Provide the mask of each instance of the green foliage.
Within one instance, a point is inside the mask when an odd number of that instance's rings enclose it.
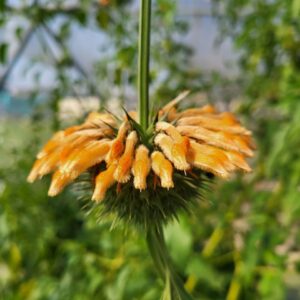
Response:
[[[300,298],[299,285],[299,240],[300,124],[299,17],[299,1],[224,0],[222,4],[224,17],[219,20],[224,35],[233,37],[234,44],[240,51],[241,76],[237,82],[242,93],[237,100],[225,99],[224,103],[237,108],[246,124],[254,131],[258,150],[252,164],[255,170],[252,175],[238,175],[227,182],[216,181],[212,192],[205,193],[206,200],[192,207],[192,214],[178,214],[180,222],[172,221],[165,230],[168,246],[178,272],[195,299],[250,299],[296,299]],[[126,227],[126,231],[119,226],[110,231],[113,218],[88,214],[89,210],[82,201],[77,201],[72,191],[68,190],[55,199],[47,199],[48,178],[32,186],[25,182],[38,146],[50,136],[50,132],[61,126],[58,116],[58,100],[63,95],[72,94],[74,82],[69,79],[67,70],[74,66],[69,51],[65,49],[63,58],[55,62],[59,84],[51,94],[53,100],[36,112],[31,121],[9,119],[0,121],[0,299],[63,299],[154,300],[159,299],[162,287],[147,251],[143,236]],[[190,49],[174,41],[173,33],[185,34],[186,25],[174,17],[176,10],[173,0],[156,1],[153,35],[152,72],[151,76],[154,99],[161,102],[174,96],[179,91],[199,85],[199,73],[188,66]],[[126,1],[111,1],[111,5],[95,9],[95,18],[98,27],[112,37],[110,41],[111,51],[97,64],[94,76],[98,90],[83,76],[77,83],[87,93],[100,92],[109,96],[113,87],[104,80],[108,76],[107,65],[111,62],[114,86],[122,86],[122,79],[126,72],[130,86],[135,86],[136,70],[137,20],[131,16]],[[62,8],[48,15],[45,20],[54,19],[54,15],[62,15],[65,21],[57,35],[60,41],[66,41],[70,33],[70,25],[76,22],[82,26],[86,25],[90,1],[81,1],[80,9],[69,11]],[[160,69],[167,69],[167,76],[158,81]],[[46,13],[41,9],[29,13],[28,9],[21,14]],[[217,85],[216,79],[212,78],[211,86]],[[111,197],[110,205],[114,205],[116,198]],[[24,33],[19,30],[15,33],[21,37]],[[180,191],[173,198],[182,196]],[[10,10],[5,15],[6,20]]]
[[[0,259],[1,274],[0,279],[0,299],[96,299],[101,298],[113,300],[118,299],[149,299],[158,298],[160,291],[157,286],[149,287],[149,282],[154,284],[155,278],[150,261],[143,262],[146,252],[145,244],[135,232],[126,232],[120,229],[110,230],[111,220],[104,220],[99,224],[96,219],[87,217],[87,210],[83,209],[82,204],[74,198],[74,194],[66,192],[56,199],[48,199],[45,194],[50,181],[42,181],[33,186],[25,182],[37,149],[36,145],[41,143],[40,139],[44,140],[49,135],[47,122],[37,123],[33,126],[24,122],[18,124],[15,119],[1,123],[1,136],[5,136],[6,147],[1,147],[0,188],[1,207],[0,222],[0,238],[1,242]]]
[[[234,245],[235,257],[233,261],[236,269],[227,295],[235,295],[233,299],[249,299],[253,298],[266,299],[284,299],[289,295],[297,299],[299,295],[299,290],[292,291],[292,270],[296,268],[296,263],[291,263],[292,253],[298,253],[299,249],[297,245],[299,226],[299,166],[300,158],[299,154],[300,132],[299,124],[300,98],[299,86],[300,75],[298,51],[300,31],[298,13],[298,1],[251,1],[227,0],[222,2],[225,8],[225,18],[219,21],[225,35],[232,35],[234,43],[240,50],[240,66],[243,73],[243,86],[245,94],[239,107],[255,131],[258,148],[255,174],[244,183],[237,181],[238,185],[230,191],[226,191],[230,185],[226,185],[221,189],[224,203],[232,202],[232,193],[240,202],[235,214],[223,226],[233,226],[231,233],[239,240],[240,245]],[[295,276],[295,281],[299,284],[299,276]],[[237,221],[241,228],[234,226]]]
[[[298,54],[299,44],[300,20],[297,18],[299,1],[295,0],[279,1],[281,0],[269,1],[256,0],[252,1],[229,0],[221,1],[215,0],[217,14],[222,12],[219,8],[222,5],[225,10],[225,17],[220,19],[220,23],[223,33],[232,37],[235,45],[240,51],[241,57],[240,61],[242,69],[249,71],[244,76],[245,84],[250,94],[254,97],[258,97],[263,96],[271,101],[278,100],[279,88],[284,76],[286,66],[292,66],[298,72],[300,67]]]
[[[184,36],[188,29],[187,24],[183,21],[175,17],[176,13],[176,1],[164,0],[154,1],[152,14],[151,37],[150,79],[151,85],[152,102],[166,103],[170,96],[177,94],[185,89],[194,89],[198,90],[203,80],[199,69],[192,69],[188,62],[193,52],[190,47],[178,41],[177,36]],[[131,8],[126,6],[121,9],[115,10],[114,7],[109,7],[104,11],[100,10],[97,19],[98,23],[107,33],[111,37],[110,44],[105,46],[106,51],[103,57],[98,63],[96,67],[96,71],[101,89],[108,97],[111,96],[111,88],[103,78],[113,78],[112,84],[115,84],[120,90],[121,98],[128,96],[123,92],[124,84],[128,84],[127,89],[136,89],[137,75],[137,67],[138,27],[138,18],[133,18],[133,13]],[[103,28],[103,21],[105,24]]]

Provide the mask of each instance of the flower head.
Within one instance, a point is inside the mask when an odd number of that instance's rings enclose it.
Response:
[[[179,208],[186,209],[188,201],[185,195],[194,196],[198,195],[199,187],[206,179],[205,175],[209,173],[222,178],[228,178],[234,170],[252,171],[245,158],[253,156],[254,144],[251,136],[251,132],[242,126],[235,116],[228,112],[219,113],[213,106],[207,105],[203,107],[177,111],[176,106],[188,93],[183,93],[160,110],[148,130],[144,132],[136,121],[136,112],[126,113],[124,121],[120,124],[118,119],[109,113],[91,113],[83,124],[68,128],[57,133],[51,138],[37,155],[37,159],[28,177],[28,181],[32,182],[49,173],[54,172],[48,195],[53,196],[58,194],[69,184],[85,173],[90,174],[90,197],[96,202],[102,202],[106,205],[105,211],[116,211],[120,217],[128,217],[140,223],[144,222],[147,216],[166,218],[170,215],[174,216]]]

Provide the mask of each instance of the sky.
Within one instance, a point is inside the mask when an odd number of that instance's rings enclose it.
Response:
[[[210,0],[179,0],[178,16],[189,22],[190,28],[189,33],[182,39],[196,51],[191,61],[193,65],[198,65],[200,69],[210,71],[219,71],[230,75],[237,73],[236,61],[237,55],[232,48],[232,44],[229,39],[225,40],[221,46],[215,47],[215,41],[218,35],[217,20],[210,16]],[[28,62],[35,56],[44,55],[38,35],[35,34],[28,45],[23,55],[11,73],[6,88],[13,94],[18,94],[31,89],[34,85],[36,73],[41,70],[40,84],[44,89],[56,83],[54,81],[55,76],[54,71],[51,67],[42,64],[38,65],[34,68],[28,68]],[[88,28],[83,28],[75,24],[72,29],[72,34],[68,44],[74,56],[81,64],[86,72],[89,72],[93,67],[95,61],[99,56],[99,49],[105,41],[105,35],[99,31],[95,31],[92,27]],[[29,25],[21,18],[15,18],[10,20],[5,28],[0,29],[0,42],[4,40],[8,41],[10,45],[9,53],[9,57],[12,58],[18,49],[19,43],[14,34],[16,27],[21,25],[25,30]],[[51,40],[48,40],[52,52],[58,56],[59,50]],[[0,77],[8,66],[0,66]],[[135,3],[132,8],[138,10],[137,2]],[[17,0],[10,0],[14,4],[20,2]],[[57,24],[51,24],[54,30]],[[227,66],[228,62],[232,67]],[[72,3],[72,0],[68,1],[68,3]]]

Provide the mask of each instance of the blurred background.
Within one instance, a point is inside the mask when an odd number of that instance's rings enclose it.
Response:
[[[116,112],[122,105],[129,109],[136,106],[137,38],[139,1],[129,0],[55,0],[0,0],[0,262],[0,299],[17,300],[29,299],[74,300],[90,299],[125,300],[159,300],[162,287],[147,251],[143,236],[134,230],[118,227],[111,231],[111,220],[99,220],[87,212],[70,188],[52,200],[47,197],[49,177],[31,186],[25,181],[37,151],[53,132],[81,120],[86,113],[104,106]],[[300,0],[184,0],[155,0],[153,6],[151,61],[151,100],[159,104],[166,103],[184,89],[192,89],[193,95],[185,105],[212,103],[220,109],[234,111],[254,134],[258,149],[256,156],[251,162],[255,172],[248,175],[239,174],[227,182],[215,182],[212,190],[191,216],[181,215],[179,223],[175,222],[166,228],[167,241],[173,258],[187,288],[196,299],[292,299],[300,299],[300,77]]]

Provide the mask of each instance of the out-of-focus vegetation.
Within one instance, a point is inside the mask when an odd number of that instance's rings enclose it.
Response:
[[[241,75],[231,83],[240,86],[239,93],[227,98],[225,104],[237,112],[254,132],[258,150],[253,162],[254,172],[246,176],[238,176],[227,182],[216,182],[213,189],[192,216],[181,216],[180,224],[174,223],[165,229],[172,256],[188,290],[198,299],[300,299],[300,277],[298,272],[300,256],[299,240],[300,194],[300,73],[299,52],[300,32],[299,1],[224,0],[215,3],[215,13],[219,18],[223,36],[231,35],[240,52]],[[51,100],[42,106],[37,106],[31,117],[23,120],[7,118],[0,121],[0,299],[116,299],[159,300],[162,286],[154,270],[142,236],[131,228],[110,230],[110,220],[101,220],[100,225],[94,216],[87,216],[83,205],[69,189],[56,199],[48,199],[46,195],[49,182],[45,179],[33,185],[27,184],[26,177],[39,147],[61,123],[58,114],[59,99],[66,95],[101,95],[103,99],[110,99],[112,88],[121,88],[124,83],[133,89],[136,81],[136,59],[137,21],[125,1],[101,1],[104,5],[82,1],[76,9],[65,9],[61,0],[57,10],[45,13],[45,8],[36,2],[34,8],[21,11],[22,16],[43,25],[60,15],[63,21],[55,35],[60,43],[68,39],[72,23],[77,22],[83,27],[92,22],[111,37],[109,49],[96,65],[94,74],[81,75],[73,82],[68,75],[75,64],[67,48],[63,47],[62,56],[51,62],[57,70],[57,86],[50,92]],[[205,85],[199,72],[188,65],[191,50],[174,38],[174,34],[184,34],[188,29],[186,24],[177,20],[174,1],[160,0],[156,2],[153,22],[161,26],[153,26],[152,89],[155,101],[169,100],[185,87],[203,91],[204,85],[208,95],[215,95],[214,90],[222,86],[222,82],[206,81]],[[21,10],[7,7],[3,22]],[[208,101],[221,103],[222,92]],[[2,54],[8,45],[2,44]],[[129,95],[120,93],[122,99]]]

